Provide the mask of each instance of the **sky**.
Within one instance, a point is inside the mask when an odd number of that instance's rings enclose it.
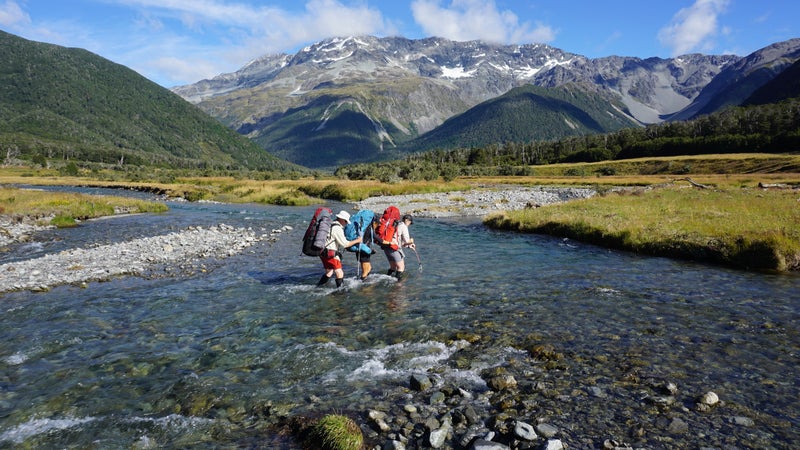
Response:
[[[507,44],[542,43],[591,58],[615,55],[638,57],[671,57],[689,53],[745,55],[776,42],[800,37],[800,3],[796,0],[703,0],[632,1],[626,0],[524,0],[191,0],[0,0],[0,30],[34,41],[85,49],[132,69],[164,87],[184,85],[235,71],[261,55],[280,53],[294,54],[305,46],[330,37],[359,35],[400,36],[412,39],[436,36],[458,41],[479,40]]]

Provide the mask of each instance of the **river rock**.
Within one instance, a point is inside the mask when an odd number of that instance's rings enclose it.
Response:
[[[546,423],[541,423],[536,425],[535,430],[536,432],[546,438],[551,438],[559,432],[558,428],[550,424]]]
[[[535,431],[533,426],[527,423],[521,421],[517,421],[515,425],[514,431],[514,435],[523,440],[530,441],[536,440],[538,436]]]
[[[544,450],[563,450],[564,446],[561,440],[557,439],[549,439],[544,445],[542,448]]]
[[[429,440],[431,447],[436,448],[441,448],[445,443],[448,435],[452,429],[451,423],[448,417],[443,421],[442,426],[437,429],[431,431],[430,434]]]
[[[510,450],[510,448],[506,445],[499,443],[482,439],[477,439],[473,444],[471,448],[473,450]]]
[[[674,418],[670,423],[668,427],[668,431],[672,434],[682,434],[688,431],[689,428],[686,422],[679,418]]]
[[[700,396],[699,403],[710,406],[714,406],[719,402],[719,398],[717,394],[712,391],[710,391]]]
[[[492,389],[499,391],[508,389],[513,388],[517,386],[517,382],[514,376],[510,374],[502,374],[490,378],[487,383]]]
[[[420,391],[424,391],[428,389],[433,386],[433,384],[429,377],[423,374],[412,374],[410,381],[410,385],[413,390]]]
[[[731,423],[739,426],[750,427],[754,426],[755,422],[751,419],[747,417],[741,416],[735,416],[730,419]]]

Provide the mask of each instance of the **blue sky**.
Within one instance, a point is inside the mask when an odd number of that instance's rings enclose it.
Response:
[[[800,37],[800,3],[796,0],[681,0],[659,1],[596,0],[530,1],[478,0],[87,0],[0,0],[0,29],[32,40],[86,49],[131,68],[165,87],[187,84],[237,70],[253,58],[270,53],[294,53],[304,46],[328,37],[353,35],[400,36],[415,38],[438,36],[460,41],[478,39],[502,43],[543,43],[592,58],[605,56],[668,57],[697,52],[711,54],[733,53],[743,56],[775,42]]]

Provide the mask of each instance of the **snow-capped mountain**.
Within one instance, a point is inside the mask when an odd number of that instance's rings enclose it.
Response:
[[[349,152],[357,160],[410,140],[438,126],[448,119],[484,101],[495,98],[516,87],[528,84],[552,88],[576,83],[618,98],[627,114],[642,124],[656,123],[689,108],[700,94],[719,74],[741,62],[743,58],[732,55],[688,55],[668,59],[613,56],[591,59],[543,44],[499,45],[479,41],[457,42],[439,38],[413,40],[399,37],[382,38],[362,36],[329,39],[313,44],[292,55],[265,56],[251,62],[236,72],[172,90],[229,126],[254,139],[269,151],[292,161],[307,164],[317,152],[330,152],[333,147],[349,146]],[[800,49],[800,39],[784,43],[781,56]],[[353,157],[328,160],[332,165],[352,161]]]

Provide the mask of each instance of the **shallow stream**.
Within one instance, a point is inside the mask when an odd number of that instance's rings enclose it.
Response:
[[[417,219],[410,232],[418,241],[418,255],[407,254],[408,278],[400,284],[383,274],[388,266],[381,252],[372,259],[376,272],[365,284],[357,281],[354,255],[345,255],[346,284],[342,291],[312,287],[321,274],[320,260],[300,255],[300,240],[314,208],[171,202],[169,213],[130,216],[87,222],[77,228],[47,231],[40,242],[18,245],[11,253],[0,255],[0,264],[63,249],[166,233],[195,225],[227,224],[267,230],[293,226],[274,243],[263,243],[191,277],[122,278],[83,287],[63,286],[42,293],[18,292],[0,295],[0,447],[57,448],[232,448],[261,445],[265,448],[298,448],[291,438],[266,431],[236,428],[259,408],[292,414],[344,411],[364,414],[389,390],[407,384],[410,374],[424,371],[469,388],[486,388],[479,370],[510,363],[522,350],[514,346],[533,336],[563,352],[574,364],[564,375],[579,392],[590,384],[610,391],[630,366],[677,383],[686,396],[714,390],[732,409],[721,414],[750,417],[757,442],[771,442],[774,448],[790,448],[800,437],[799,313],[800,275],[747,272],[668,259],[637,256],[551,237],[490,231],[475,220]],[[497,343],[465,367],[447,361],[466,344],[453,338],[458,333],[476,333]],[[692,430],[700,444],[708,430]]]

